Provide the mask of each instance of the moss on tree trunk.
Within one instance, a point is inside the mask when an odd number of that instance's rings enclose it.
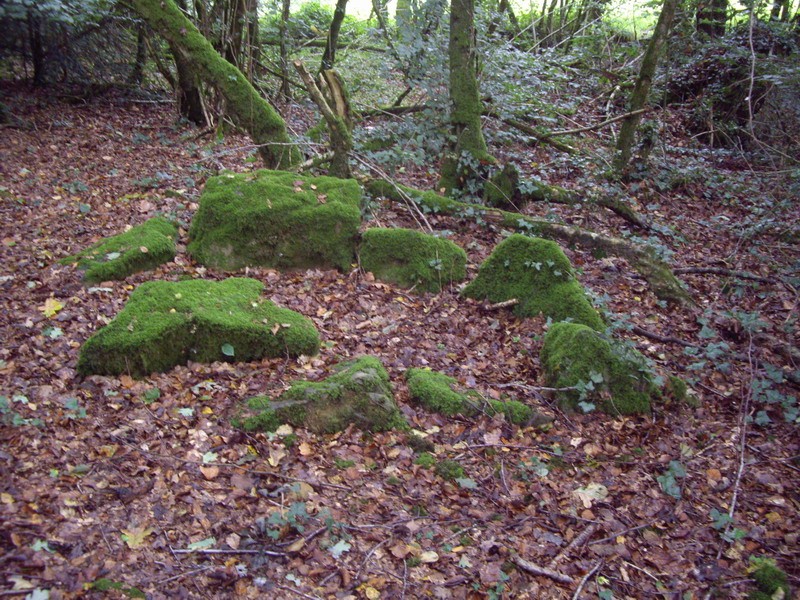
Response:
[[[209,42],[171,0],[133,0],[132,4],[149,25],[169,42],[174,51],[178,52],[194,72],[217,89],[226,101],[227,112],[237,126],[247,132],[255,143],[259,145],[259,153],[266,166],[273,168],[285,168],[299,162],[300,154],[288,136],[283,119],[255,89],[238,69],[219,55]]]

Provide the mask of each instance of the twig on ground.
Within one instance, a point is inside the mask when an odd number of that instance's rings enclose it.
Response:
[[[155,583],[158,585],[162,585],[182,578],[188,576],[200,573],[213,568],[211,565],[206,565],[199,568],[186,571],[170,577],[160,580]]]
[[[357,586],[359,584],[361,573],[364,569],[366,565],[369,561],[372,555],[382,546],[388,543],[392,538],[388,537],[377,544],[369,551],[364,559],[360,565],[353,578],[353,586]]]
[[[574,579],[571,577],[557,571],[544,567],[535,564],[522,558],[518,555],[512,555],[511,560],[518,566],[524,570],[532,574],[547,577],[561,583],[574,584]]]
[[[597,524],[590,524],[582,533],[577,536],[565,547],[548,563],[547,568],[554,569],[560,561],[567,557],[572,550],[583,544],[597,531]]]
[[[598,561],[592,568],[581,580],[572,597],[572,600],[578,600],[581,592],[591,577],[599,570],[603,563],[603,561]]]
[[[288,557],[287,553],[263,549],[259,550],[251,549],[190,549],[171,549],[173,554],[192,554],[215,555],[263,555],[277,557]]]

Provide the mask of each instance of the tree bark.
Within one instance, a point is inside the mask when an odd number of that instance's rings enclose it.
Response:
[[[623,121],[616,147],[616,155],[614,159],[614,169],[620,175],[625,176],[629,167],[637,129],[642,117],[640,110],[645,106],[661,53],[666,44],[668,35],[678,4],[678,0],[665,0],[652,37],[645,52],[637,79],[631,96],[629,108],[630,116]]]
[[[281,83],[281,95],[286,99],[291,99],[291,91],[289,77],[289,67],[287,41],[286,39],[287,33],[287,23],[290,16],[291,4],[291,0],[282,0],[282,5],[281,20],[279,28],[280,43],[279,50],[280,55]]]
[[[698,33],[704,34],[713,39],[721,37],[725,35],[727,16],[727,0],[702,0],[698,5],[695,16],[696,20],[696,29]]]
[[[207,40],[171,0],[132,0],[132,4],[153,29],[165,38],[187,63],[191,71],[215,87],[226,102],[227,112],[236,126],[246,131],[259,147],[259,153],[267,168],[286,168],[300,161],[300,154],[288,136],[283,119],[255,89],[241,72],[218,54]]]
[[[479,165],[496,164],[494,158],[490,155],[483,135],[481,122],[482,106],[476,72],[476,38],[474,14],[474,0],[452,0],[450,15],[449,61],[450,72],[449,79],[449,91],[451,103],[450,123],[456,141],[445,154],[442,164],[439,187],[449,194],[454,189],[464,190],[477,178]]]
[[[34,15],[33,11],[29,9],[27,14],[28,40],[31,52],[33,67],[33,82],[35,86],[40,86],[45,84],[45,54],[41,30],[42,26],[42,20],[38,15]]]
[[[320,72],[324,72],[333,68],[335,61],[335,55],[337,47],[340,29],[346,13],[347,0],[337,0],[336,6],[329,30],[321,62]]]
[[[144,68],[147,56],[147,50],[146,27],[144,23],[140,22],[137,27],[137,50],[135,60],[128,77],[127,82],[131,85],[139,86],[142,82],[144,74]]]

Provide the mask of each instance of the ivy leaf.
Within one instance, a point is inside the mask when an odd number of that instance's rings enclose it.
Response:
[[[221,350],[223,354],[224,355],[230,357],[234,357],[235,353],[234,347],[231,344],[227,343],[222,345]]]
[[[187,548],[190,550],[197,550],[209,548],[216,544],[216,539],[213,537],[209,537],[189,544]]]
[[[43,329],[42,334],[43,336],[52,340],[57,339],[63,335],[63,330],[58,327],[48,326]]]
[[[477,489],[477,483],[473,479],[469,478],[458,478],[455,480],[461,488],[466,489]]]

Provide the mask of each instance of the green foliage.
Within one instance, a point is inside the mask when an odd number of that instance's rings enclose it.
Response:
[[[660,397],[660,393],[655,384],[655,377],[644,357],[633,349],[585,326],[575,323],[562,322],[551,325],[546,334],[540,359],[549,385],[560,388],[572,388],[558,393],[559,400],[565,407],[576,408],[581,401],[593,403],[609,414],[633,414],[650,412],[651,399]],[[591,409],[588,404],[583,408]]]
[[[409,229],[395,229],[369,228],[362,235],[362,242],[359,253],[361,266],[365,271],[372,272],[377,279],[422,292],[440,292],[443,286],[463,280],[466,275],[466,252],[451,241]]]
[[[130,598],[146,598],[145,593],[134,587],[127,587],[124,583],[105,578],[99,578],[89,585],[91,589],[104,592],[115,590]]]
[[[686,473],[684,465],[680,461],[671,460],[667,470],[656,478],[663,492],[676,499],[680,499],[682,495],[682,487],[677,481],[686,477]]]
[[[123,279],[136,272],[150,269],[173,259],[176,253],[175,240],[177,236],[177,226],[160,216],[149,220],[123,233],[100,241],[75,255],[60,260],[61,264],[77,264],[79,269],[84,271],[83,281],[88,284]]]
[[[456,391],[457,380],[442,373],[426,369],[411,368],[406,371],[405,375],[411,399],[418,403],[428,410],[446,415],[473,414],[477,411],[476,399],[467,394]]]
[[[0,395],[0,423],[14,427],[19,427],[28,425],[37,426],[43,426],[42,420],[37,418],[25,418],[18,412],[13,409],[13,404],[16,403],[24,405],[28,404],[29,400],[25,395],[17,394],[10,399],[4,395]]]
[[[533,409],[527,405],[515,400],[502,401],[498,400],[490,400],[489,405],[492,411],[504,414],[508,422],[517,425],[525,425],[530,421],[534,413]]]
[[[436,460],[434,456],[428,452],[421,452],[417,457],[413,463],[419,465],[422,467],[428,469],[432,468],[436,465]]]
[[[361,219],[360,210],[361,190],[356,180],[344,180],[328,177],[307,177],[288,172],[261,170],[252,173],[224,175],[209,179],[200,200],[200,206],[192,222],[188,250],[198,261],[210,266],[229,270],[258,265],[284,269],[311,268],[336,268],[347,272],[355,258],[355,248]]]
[[[787,573],[778,567],[774,560],[766,557],[751,557],[749,571],[751,576],[755,581],[758,590],[753,591],[748,597],[752,600],[771,600],[777,598],[782,598],[787,600],[793,596],[788,581]]]
[[[278,306],[260,296],[264,286],[261,282],[243,278],[230,278],[220,282],[197,280],[174,282],[155,281],[142,284],[131,295],[125,307],[112,322],[89,338],[81,348],[77,370],[83,374],[129,374],[142,377],[152,372],[162,372],[187,361],[210,362],[227,359],[221,348],[227,343],[236,347],[236,360],[247,361],[265,357],[311,355],[319,350],[319,334],[311,321],[298,313]]]
[[[574,278],[570,262],[555,242],[538,238],[531,238],[521,234],[514,234],[499,243],[492,253],[481,265],[477,277],[461,292],[464,296],[495,303],[513,299],[518,301],[513,310],[519,317],[534,317],[541,314],[556,321],[569,320],[586,325],[597,330],[603,330],[605,326],[597,311],[592,307],[581,286]]]
[[[465,478],[465,473],[463,467],[458,462],[451,460],[443,460],[436,463],[435,471],[439,476],[446,480],[454,481],[456,480]]]

